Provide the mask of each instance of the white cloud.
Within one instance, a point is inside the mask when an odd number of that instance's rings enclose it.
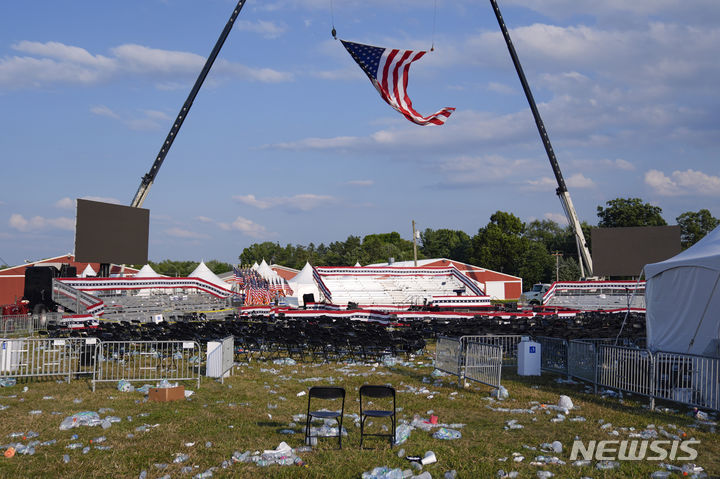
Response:
[[[553,221],[558,224],[562,226],[565,226],[569,224],[567,218],[564,214],[560,213],[554,213],[548,212],[543,215],[544,218]]]
[[[612,168],[627,171],[632,171],[636,169],[633,164],[621,158],[618,158],[614,160],[608,160],[610,159],[603,160],[603,163],[607,165]]]
[[[553,190],[557,188],[557,183],[554,178],[546,177],[542,177],[534,180],[527,180],[526,183],[531,190],[546,191]]]
[[[74,201],[68,197],[64,197],[57,201],[54,205],[55,207],[63,209],[73,209],[75,206],[75,201]]]
[[[682,196],[689,195],[712,196],[720,196],[720,177],[709,175],[700,171],[690,169],[683,171],[674,171],[669,177],[659,170],[651,169],[645,173],[645,183],[653,189],[658,194],[664,196]]]
[[[288,150],[319,150],[340,149],[356,147],[367,141],[358,137],[343,136],[332,138],[308,138],[293,142],[287,142],[270,145],[266,145],[262,148],[272,148]]]
[[[590,179],[586,177],[581,173],[576,173],[578,174],[571,175],[566,181],[567,186],[575,188],[589,188],[595,186],[594,182]]]
[[[275,207],[282,207],[291,211],[308,211],[334,201],[333,196],[311,194],[302,194],[286,197],[271,197],[260,199],[251,194],[247,195],[239,195],[233,196],[233,199],[241,203],[260,209],[267,209]]]
[[[91,107],[90,111],[94,114],[111,118],[119,119],[119,115],[113,111],[108,107],[104,105],[100,105]]]
[[[505,84],[496,82],[490,82],[487,87],[488,90],[496,93],[505,94],[516,94],[517,92],[515,89]]]
[[[255,22],[246,21],[247,20],[236,21],[235,26],[238,30],[261,34],[264,38],[276,38],[282,35],[287,30],[287,26],[283,24],[276,24],[276,22],[259,20]]]
[[[445,178],[439,183],[442,185],[451,186],[491,184],[503,179],[507,179],[521,171],[531,174],[533,169],[527,160],[517,160],[509,159],[499,155],[469,156],[463,156],[444,159],[434,166]]]
[[[247,195],[239,195],[233,196],[233,199],[241,203],[261,209],[266,209],[272,206],[271,202],[265,200],[261,200],[257,199],[253,194],[249,194]]]
[[[98,84],[130,74],[158,81],[158,88],[167,88],[168,80],[178,85],[178,76],[187,76],[190,82],[205,63],[205,57],[196,53],[158,49],[136,44],[123,44],[110,49],[112,56],[94,55],[84,48],[55,42],[40,42],[22,41],[13,45],[13,49],[25,55],[0,58],[0,86],[12,89],[43,87],[56,84],[72,84],[87,85]],[[292,74],[268,68],[257,68],[222,60],[218,60],[214,70],[216,80],[223,76],[261,82],[284,82],[293,80]],[[93,113],[98,114],[112,115],[112,110],[102,107],[94,107]]]
[[[208,235],[191,231],[189,230],[177,227],[173,227],[165,230],[165,234],[173,237],[187,239],[209,239],[210,237]]]
[[[239,216],[231,223],[218,223],[221,229],[228,231],[239,231],[253,238],[265,238],[274,234],[268,232],[266,228],[244,217]]]
[[[59,229],[71,231],[74,231],[75,227],[75,222],[74,218],[61,217],[55,218],[46,218],[39,216],[37,216],[27,219],[23,216],[19,214],[12,214],[9,220],[8,225],[12,228],[22,232],[30,232],[48,229]]]

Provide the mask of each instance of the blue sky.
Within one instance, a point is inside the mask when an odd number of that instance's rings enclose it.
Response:
[[[346,236],[395,231],[410,239],[413,218],[420,229],[453,228],[474,234],[496,210],[511,211],[526,221],[548,218],[564,222],[554,178],[489,2],[462,0],[332,0],[309,0],[248,0],[174,143],[143,206],[151,211],[149,259],[236,261],[245,246],[262,241],[303,244],[344,240]],[[5,2],[0,17],[0,148],[3,181],[0,193],[0,262],[15,264],[73,251],[76,197],[129,204],[236,3],[232,0],[134,0],[103,2],[84,0]],[[500,0],[500,6],[544,120],[580,219],[597,224],[596,207],[615,197],[639,197],[661,207],[668,224],[683,212],[706,208],[720,218],[720,93],[719,84],[720,2],[660,0],[581,2],[573,0]],[[428,50],[434,39],[435,51],[413,64],[408,91],[416,109],[426,115],[447,106],[458,108],[444,126],[416,126],[386,105],[344,49],[330,35],[332,13],[339,38],[391,48]]]

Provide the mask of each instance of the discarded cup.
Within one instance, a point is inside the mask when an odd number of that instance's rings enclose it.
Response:
[[[420,461],[422,465],[426,465],[431,464],[437,462],[437,459],[433,451],[427,451],[424,457]]]

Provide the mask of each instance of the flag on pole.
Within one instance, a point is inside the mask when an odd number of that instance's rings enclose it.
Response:
[[[426,52],[383,48],[341,40],[342,44],[367,75],[384,100],[392,107],[401,113],[409,120],[420,125],[435,124],[441,126],[456,108],[447,107],[429,116],[423,116],[414,109],[407,93],[407,89],[410,65],[424,56]]]

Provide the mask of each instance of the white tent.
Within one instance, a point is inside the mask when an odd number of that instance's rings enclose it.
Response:
[[[227,290],[229,285],[221,279],[207,267],[203,261],[202,260],[198,266],[195,269],[188,277],[194,278],[198,278],[202,279],[222,288]]]
[[[666,261],[646,265],[644,270],[646,278],[647,341],[649,349],[681,353],[699,354],[720,357],[720,226],[693,246]]]
[[[97,276],[97,274],[95,270],[89,265],[91,264],[87,264],[87,265],[81,274],[80,277],[86,278],[89,277],[93,277]]]
[[[146,264],[133,276],[137,278],[157,277],[161,277],[164,275],[161,275],[154,271],[154,269],[148,264]]]
[[[268,265],[264,259],[263,259],[261,263],[258,267],[256,271],[262,278],[269,282],[274,283],[279,282],[280,278],[278,274]]]
[[[294,277],[289,280],[288,283],[293,292],[293,295],[298,298],[298,305],[304,305],[303,296],[305,294],[313,294],[316,302],[320,300],[320,293],[317,285],[315,282],[313,275],[313,268],[307,261],[306,264],[300,272]]]

